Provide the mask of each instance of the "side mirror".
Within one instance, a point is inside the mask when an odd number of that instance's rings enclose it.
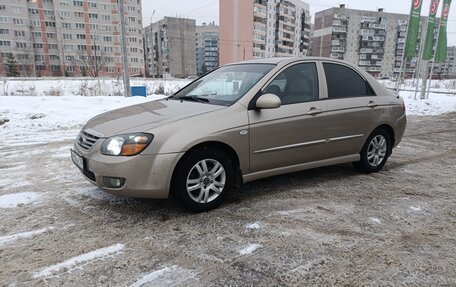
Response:
[[[273,94],[268,93],[268,94],[261,95],[257,100],[256,103],[256,109],[274,109],[279,108],[282,104],[282,103],[279,97]]]

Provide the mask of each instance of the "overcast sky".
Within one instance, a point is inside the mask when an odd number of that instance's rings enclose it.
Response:
[[[166,16],[175,16],[196,19],[198,24],[215,21],[218,25],[219,11],[219,0],[143,0],[143,19],[144,25],[149,25],[151,21],[155,22]],[[383,7],[385,12],[405,13],[409,13],[410,5],[410,0],[349,0],[345,1],[335,0],[313,0],[311,1],[303,1],[310,4],[311,12],[313,21],[314,17],[314,13],[332,7],[336,7],[341,3],[345,3],[347,7],[352,9],[373,10]],[[448,45],[456,45],[456,1],[453,1],[450,11],[448,26]],[[431,0],[424,0],[422,11],[422,15],[425,16],[428,14]],[[155,9],[155,13],[152,18],[152,15]],[[438,14],[440,16],[440,7]]]

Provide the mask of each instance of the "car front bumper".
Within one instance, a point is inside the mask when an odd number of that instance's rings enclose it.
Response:
[[[103,155],[97,151],[86,152],[82,151],[75,145],[72,150],[82,157],[83,157],[85,162],[84,169],[80,170],[87,180],[105,191],[113,194],[130,197],[143,198],[168,198],[171,184],[171,180],[174,169],[183,153],[164,154],[152,155],[139,155],[130,157],[112,156],[107,156]],[[121,187],[117,188],[110,188],[105,183],[105,177],[126,179]]]

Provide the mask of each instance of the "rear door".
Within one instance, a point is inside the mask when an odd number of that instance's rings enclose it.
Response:
[[[326,135],[327,137],[327,143],[325,146],[324,158],[332,158],[360,153],[365,140],[371,131],[379,121],[381,113],[381,107],[379,107],[377,98],[367,81],[357,72],[350,67],[342,64],[336,63],[324,62],[323,65],[326,79],[328,95],[327,104],[327,119],[328,123]]]
[[[280,97],[283,105],[278,109],[249,110],[250,134],[250,172],[254,172],[288,166],[318,160],[322,158],[325,139],[325,130],[322,119],[326,107],[325,101],[320,101],[319,84],[317,66],[315,62],[306,62],[293,65],[283,70],[261,93],[272,93]]]

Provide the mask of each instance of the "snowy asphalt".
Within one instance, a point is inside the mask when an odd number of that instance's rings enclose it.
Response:
[[[28,145],[27,140],[0,142],[0,286],[309,286],[412,285],[421,286],[456,286],[456,126],[456,113],[437,116],[409,116],[409,124],[403,141],[395,151],[383,171],[370,175],[359,174],[348,164],[278,176],[244,185],[241,190],[233,192],[223,206],[209,213],[191,214],[176,203],[164,200],[142,200],[117,197],[103,193],[85,181],[70,161],[68,150],[73,140],[51,136],[52,143],[36,142]]]

